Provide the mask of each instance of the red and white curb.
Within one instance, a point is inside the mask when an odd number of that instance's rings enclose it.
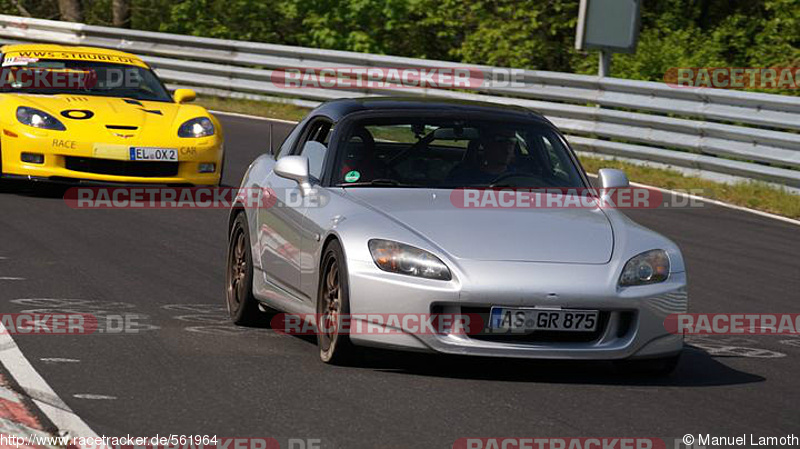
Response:
[[[5,327],[0,322],[0,364],[6,374],[0,373],[0,391],[0,434],[11,435],[27,439],[33,436],[53,437],[56,430],[59,436],[96,438],[97,434],[79,417],[62,400],[33,367],[19,348]],[[16,449],[15,445],[9,447],[0,445],[0,449]]]
[[[0,372],[0,449],[29,449],[47,447],[54,447],[50,446],[35,445],[36,441],[42,442],[55,435],[47,431],[38,414],[32,410],[33,405],[14,389],[13,385],[4,373]],[[21,445],[11,445],[8,436],[19,437]]]

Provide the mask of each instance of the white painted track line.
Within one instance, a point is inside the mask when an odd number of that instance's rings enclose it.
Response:
[[[631,185],[655,190],[676,195],[687,197],[691,199],[702,201],[730,209],[737,210],[773,219],[800,226],[800,220],[796,220],[791,218],[778,215],[766,212],[732,204],[691,194],[685,193],[639,183],[631,182]]]
[[[41,361],[48,363],[80,363],[80,360],[76,359],[64,358],[40,358],[40,362]]]
[[[94,438],[98,436],[90,427],[67,406],[28,361],[3,324],[0,322],[0,362],[24,392],[39,409],[56,427],[64,436]]]
[[[712,199],[683,192],[671,190],[640,183],[630,182],[630,185],[637,187],[655,190],[665,193],[688,198],[735,210],[741,211],[784,222],[791,224],[800,226],[800,220],[798,220],[770,213],[732,204],[717,200]],[[586,174],[591,177],[597,178],[597,174],[591,173]]]

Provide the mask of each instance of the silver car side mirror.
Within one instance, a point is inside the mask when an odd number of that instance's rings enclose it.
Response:
[[[310,191],[311,187],[309,180],[309,159],[303,156],[284,156],[277,161],[274,167],[275,174],[280,177],[296,181],[299,185],[304,196]]]
[[[629,181],[626,175],[622,170],[614,169],[600,169],[598,172],[601,188],[605,189],[618,188],[624,188],[629,186]]]

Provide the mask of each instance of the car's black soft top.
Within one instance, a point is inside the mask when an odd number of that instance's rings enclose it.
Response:
[[[535,120],[549,123],[542,115],[533,111],[519,106],[475,101],[441,99],[435,98],[400,97],[366,97],[331,100],[321,105],[315,110],[315,115],[319,114],[324,115],[336,121],[352,113],[368,111],[388,111],[421,110],[485,114],[490,115],[502,114],[506,116],[515,116],[519,119]]]

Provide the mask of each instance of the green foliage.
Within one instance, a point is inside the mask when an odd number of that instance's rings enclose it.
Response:
[[[452,43],[448,52],[449,58],[466,62],[511,67],[569,71],[574,54],[572,50],[579,0],[557,0],[546,2],[520,2],[512,0],[478,0],[471,2],[455,0],[426,1],[433,11],[425,22],[439,30],[439,35]]]
[[[687,0],[672,0],[660,2],[646,2],[642,18],[642,28],[637,53],[630,55],[615,55],[612,70],[612,76],[628,78],[660,81],[669,67],[797,67],[800,62],[800,11],[795,0],[734,1]],[[585,61],[576,63],[575,70],[581,73],[596,73],[596,63],[589,64]],[[783,93],[798,94],[796,90]]]
[[[184,0],[173,4],[168,10],[168,19],[158,25],[156,30],[166,32],[218,38],[266,41],[276,42],[282,37],[276,32],[276,23],[280,22],[280,13],[268,2],[245,0]]]
[[[457,61],[470,63],[593,74],[598,70],[596,52],[574,51],[574,34],[579,0],[269,0],[132,0],[133,28],[212,37]],[[736,66],[741,67],[800,66],[800,11],[795,0],[648,0],[643,3],[641,36],[637,52],[631,55],[614,55],[612,76],[648,80],[662,80],[666,70],[672,67]],[[110,0],[83,0],[87,22],[102,25],[110,24]],[[54,19],[58,17],[57,0],[16,0],[34,16]],[[19,10],[12,0],[0,0],[0,13],[19,15]]]
[[[59,20],[58,7],[56,1],[17,0],[16,2],[12,0],[0,0],[0,13],[12,15],[23,15],[17,5],[18,4],[29,13],[33,17],[48,19]]]

